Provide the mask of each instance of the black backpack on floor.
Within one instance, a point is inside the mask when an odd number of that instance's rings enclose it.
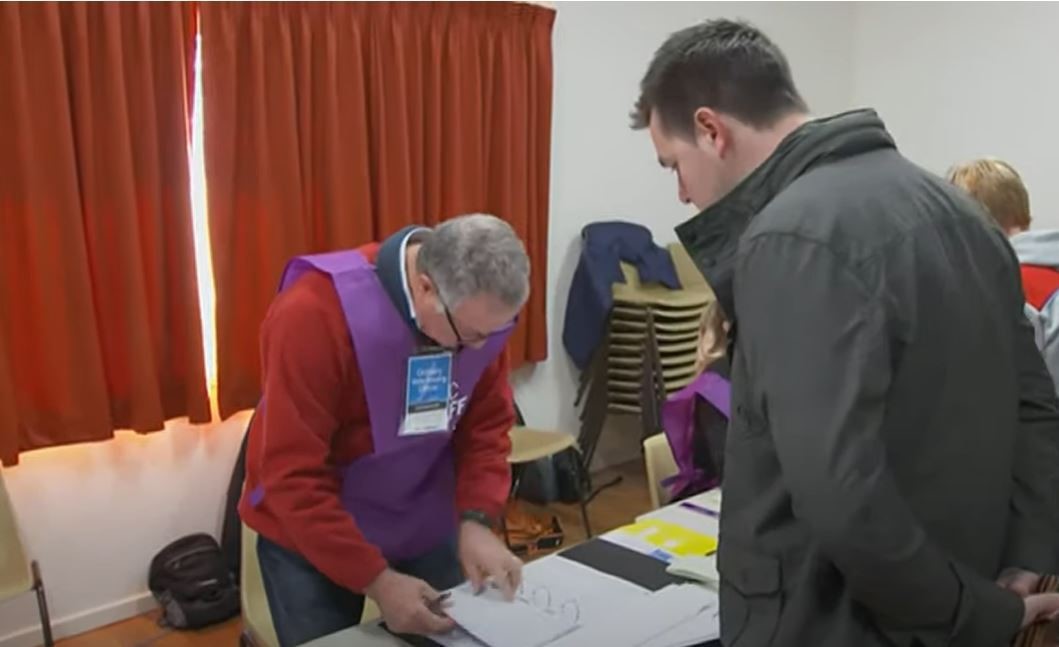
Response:
[[[161,606],[163,614],[160,623],[178,629],[196,629],[224,621],[237,615],[240,609],[240,598],[238,586],[228,567],[217,541],[209,534],[194,534],[174,541],[158,553],[152,561],[149,573],[149,588]]]

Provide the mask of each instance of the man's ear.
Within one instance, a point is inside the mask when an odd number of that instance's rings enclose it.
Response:
[[[421,292],[428,295],[436,293],[436,289],[430,277],[424,273],[419,273],[416,279],[418,283],[418,286]]]
[[[730,130],[720,114],[707,107],[699,107],[693,115],[693,126],[696,145],[701,147],[711,149],[721,158],[725,154],[730,144]]]

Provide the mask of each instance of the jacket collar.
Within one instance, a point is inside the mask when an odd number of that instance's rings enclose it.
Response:
[[[383,241],[380,246],[376,261],[376,273],[387,295],[406,323],[413,330],[418,331],[405,272],[405,251],[409,242],[414,242],[416,236],[428,229],[416,226],[409,226],[400,230]]]
[[[735,262],[740,239],[754,216],[795,180],[815,166],[882,148],[893,148],[895,144],[874,110],[864,109],[806,122],[782,141],[770,157],[720,200],[676,228],[677,236],[715,293],[726,317],[735,325],[733,282]]]

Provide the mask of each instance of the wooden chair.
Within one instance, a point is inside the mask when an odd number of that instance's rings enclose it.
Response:
[[[44,585],[37,562],[29,560],[25,552],[9,496],[0,472],[0,603],[16,596],[32,592],[36,594],[39,615],[41,624],[43,643],[46,647],[54,646]]]
[[[573,435],[557,431],[537,429],[525,426],[525,421],[520,410],[516,404],[516,413],[517,425],[510,430],[510,437],[512,445],[508,460],[512,468],[513,475],[511,493],[517,492],[524,469],[532,463],[543,458],[554,457],[570,449],[577,453],[575,464],[578,495],[582,520],[587,538],[593,537],[587,509],[589,495],[584,486],[587,481],[585,477],[586,465],[577,442]],[[502,528],[505,538],[508,538],[506,524]]]
[[[278,647],[279,643],[274,627],[267,597],[264,587],[257,555],[257,533],[243,523],[242,528],[242,552],[240,586],[243,630],[240,640],[241,647]],[[380,613],[375,603],[366,597],[361,622],[366,624],[380,618]]]
[[[278,647],[279,643],[272,620],[271,612],[262,579],[257,553],[257,533],[243,523],[242,530],[242,553],[240,585],[243,631],[240,640],[241,647]],[[379,618],[379,610],[372,600],[366,598],[361,623],[371,622]]]
[[[273,625],[271,613],[262,578],[257,552],[258,534],[243,523],[242,528],[242,549],[240,583],[241,609],[243,630],[240,641],[241,647],[279,647],[279,642]]]

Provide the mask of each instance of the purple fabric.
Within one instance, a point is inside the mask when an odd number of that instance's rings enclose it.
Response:
[[[281,282],[281,292],[307,271],[316,270],[329,275],[334,282],[352,339],[364,385],[374,445],[374,452],[339,468],[342,504],[353,516],[366,538],[381,549],[388,560],[398,561],[418,557],[452,536],[456,530],[455,489],[455,468],[451,436],[484,369],[501,353],[512,328],[492,335],[480,349],[466,348],[453,355],[453,387],[449,431],[400,437],[408,360],[417,350],[417,340],[383,288],[372,265],[357,251],[345,251],[295,258],[288,264]]]
[[[693,454],[695,417],[695,398],[704,398],[727,418],[730,418],[730,382],[717,374],[708,371],[703,373],[693,382],[668,398],[662,409],[662,419],[664,430],[678,469],[678,473],[662,482],[674,496],[691,488],[704,491],[717,484],[709,482],[702,470],[695,467]]]

